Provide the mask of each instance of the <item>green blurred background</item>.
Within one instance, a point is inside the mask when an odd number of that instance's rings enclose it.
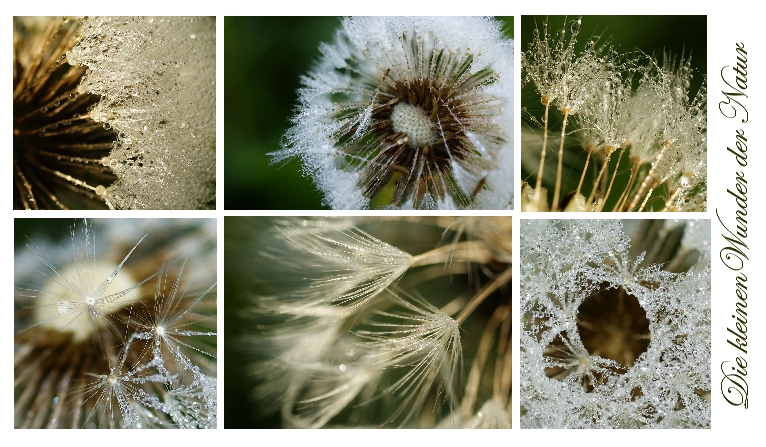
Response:
[[[583,16],[576,50],[581,51],[591,36],[601,36],[602,42],[607,41],[623,53],[640,50],[662,62],[663,52],[668,52],[677,57],[682,54],[686,57],[691,56],[692,67],[695,73],[691,88],[693,92],[697,91],[707,70],[707,16]],[[526,50],[533,37],[533,32],[536,27],[542,31],[546,16],[521,16],[521,51]],[[548,16],[549,30],[551,34],[578,18],[578,16]],[[528,100],[530,95],[524,94],[522,100]],[[523,86],[523,93],[531,86]]]
[[[630,53],[639,50],[655,58],[662,64],[663,54],[667,52],[677,58],[691,56],[693,75],[690,91],[693,95],[698,91],[707,72],[707,16],[583,16],[576,51],[581,51],[592,36],[601,36],[601,42],[607,41],[623,53]],[[586,157],[586,151],[570,147],[565,156],[562,190],[564,194],[577,188]],[[534,84],[522,85],[521,106],[542,122],[544,110]],[[525,51],[532,40],[534,28],[538,28],[542,34],[546,16],[521,16],[521,51]],[[539,150],[532,158],[529,152],[522,154],[521,179],[534,185],[539,163]],[[577,16],[549,16],[549,34],[553,34],[579,17]],[[555,169],[557,151],[549,150],[546,166],[546,173]],[[556,108],[552,108],[550,119],[554,129],[560,129],[562,119]],[[554,185],[545,178],[543,185],[548,188],[548,201],[552,200]],[[622,173],[629,172],[629,159],[624,157],[618,170]],[[622,175],[617,180],[615,187],[623,186],[627,183],[628,175]],[[522,129],[538,128],[523,117]],[[522,151],[530,151],[524,144],[526,137],[522,136]],[[652,197],[660,197],[668,192],[663,190],[656,193]],[[660,207],[665,206],[662,199],[653,203]],[[597,172],[595,165],[591,163],[589,170]],[[609,163],[616,166],[615,156]],[[567,139],[573,143],[576,139]],[[530,140],[533,145],[538,142]],[[589,190],[586,182],[585,190]]]
[[[315,187],[311,178],[303,176],[300,163],[296,158],[282,165],[272,165],[268,153],[281,149],[280,140],[290,125],[289,121],[297,104],[297,89],[301,86],[300,77],[308,72],[320,57],[319,43],[333,41],[335,32],[340,26],[341,19],[337,17],[225,17],[224,22],[224,114],[224,175],[224,209],[322,209],[322,195]],[[498,17],[505,25],[506,35],[513,37],[513,17]]]

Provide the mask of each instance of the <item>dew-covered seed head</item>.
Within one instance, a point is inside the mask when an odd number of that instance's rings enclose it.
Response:
[[[486,197],[497,194],[502,208],[509,203],[510,189],[504,189],[512,172],[512,118],[512,43],[501,32],[500,23],[488,18],[451,18],[356,17],[345,19],[334,43],[323,47],[324,56],[316,70],[305,78],[294,126],[286,133],[284,149],[273,154],[276,161],[298,156],[309,162],[302,154],[312,153],[310,171],[332,207],[341,209],[374,207],[449,208],[475,206]],[[502,174],[493,170],[502,167]]]

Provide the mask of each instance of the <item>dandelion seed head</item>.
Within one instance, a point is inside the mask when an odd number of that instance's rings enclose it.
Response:
[[[216,399],[215,380],[205,375],[215,371],[215,331],[208,325],[215,316],[203,299],[215,287],[215,283],[200,293],[180,278],[183,267],[172,269],[178,273],[174,281],[167,281],[164,267],[159,274],[156,269],[180,251],[189,256],[189,240],[199,237],[200,222],[163,221],[153,229],[159,237],[153,242],[141,244],[148,236],[136,221],[110,220],[108,225],[123,237],[109,238],[95,231],[93,221],[84,220],[82,225],[75,223],[70,229],[71,239],[55,245],[30,240],[17,257],[17,300],[15,348],[15,427],[119,428],[176,427],[192,428],[215,427]],[[209,258],[211,243],[210,239],[193,251],[200,259]],[[163,343],[154,345],[149,329],[158,326],[157,339],[162,337]],[[190,411],[179,410],[181,401]],[[216,271],[213,256],[212,273]]]
[[[703,396],[709,392],[710,348],[710,269],[707,260],[682,274],[662,269],[669,266],[687,266],[679,262],[685,255],[657,264],[646,263],[644,254],[630,258],[636,247],[678,244],[681,232],[688,227],[690,240],[696,240],[705,230],[698,231],[694,222],[684,222],[671,231],[661,231],[662,225],[635,226],[637,237],[631,239],[625,234],[621,223],[610,221],[545,221],[541,223],[524,223],[521,240],[522,371],[521,382],[523,416],[522,423],[525,427],[632,428],[663,427],[706,427],[710,421],[710,401]],[[641,237],[649,235],[666,239],[641,241]],[[570,324],[572,314],[576,316],[576,328]],[[563,239],[576,242],[563,247]]]
[[[107,208],[96,187],[103,184],[110,185],[115,179],[113,172],[95,161],[111,149],[116,134],[89,119],[89,111],[99,100],[99,96],[78,91],[78,85],[86,69],[69,65],[66,54],[77,42],[81,26],[78,20],[67,18],[32,18],[14,17],[13,163],[14,179],[14,209]]]
[[[499,23],[493,19],[469,17],[462,18],[356,17],[345,19],[332,44],[321,45],[322,58],[316,68],[303,79],[304,87],[299,92],[299,109],[293,120],[294,125],[285,136],[284,149],[272,154],[277,162],[290,157],[301,157],[306,173],[314,178],[318,188],[326,194],[325,202],[336,209],[369,207],[416,208],[475,207],[479,204],[502,202],[502,209],[510,203],[510,190],[506,187],[508,178],[501,179],[492,174],[499,170],[505,175],[513,174],[507,167],[512,160],[512,120],[512,42],[502,36]],[[390,203],[379,203],[375,200],[387,185],[394,192]],[[479,194],[503,196],[496,200],[475,200]]]

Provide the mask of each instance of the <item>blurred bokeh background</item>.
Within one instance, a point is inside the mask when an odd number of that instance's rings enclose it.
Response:
[[[339,17],[224,17],[224,84],[225,88],[224,103],[224,175],[224,209],[322,209],[322,196],[316,189],[311,178],[303,176],[300,162],[296,159],[274,166],[268,154],[279,149],[282,136],[290,126],[290,119],[297,104],[297,89],[301,86],[300,77],[308,72],[320,56],[319,43],[332,41],[341,21]],[[513,37],[513,17],[499,17],[505,24],[506,35]]]

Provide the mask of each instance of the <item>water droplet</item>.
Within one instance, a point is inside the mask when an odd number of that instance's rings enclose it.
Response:
[[[66,313],[69,309],[69,305],[68,301],[64,300],[60,300],[58,303],[58,311],[61,315],[62,314]]]
[[[683,188],[687,188],[691,187],[693,178],[694,178],[694,174],[690,172],[686,171],[680,180],[680,183]]]
[[[579,18],[576,20],[570,21],[569,25],[569,29],[570,33],[575,35],[580,32],[581,24],[581,19]]]

